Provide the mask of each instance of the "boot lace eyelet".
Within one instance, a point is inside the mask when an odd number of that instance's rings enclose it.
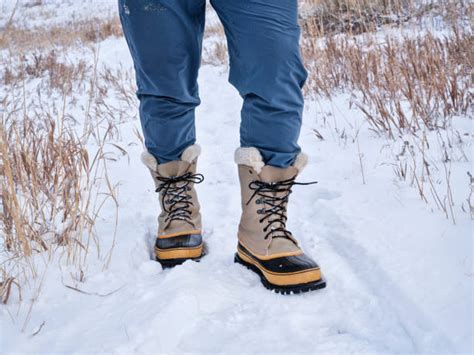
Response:
[[[192,197],[188,192],[192,190],[192,188],[189,184],[200,184],[204,179],[203,174],[194,174],[189,172],[179,176],[163,177],[157,175],[157,179],[161,182],[156,191],[156,192],[160,193],[163,206],[163,210],[166,214],[165,221],[181,220],[193,226],[195,224],[191,221],[192,215],[191,209],[194,205]]]
[[[248,186],[250,190],[254,191],[246,203],[247,205],[252,201],[258,205],[265,204],[264,208],[257,209],[256,212],[259,215],[265,215],[257,221],[261,224],[267,222],[263,230],[266,234],[264,239],[282,237],[290,239],[292,234],[286,228],[288,196],[293,192],[291,188],[295,185],[311,185],[318,182],[295,182],[295,176],[288,179],[274,182],[269,182],[257,180],[251,181]]]

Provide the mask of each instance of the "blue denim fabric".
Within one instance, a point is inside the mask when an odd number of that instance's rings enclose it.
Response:
[[[224,26],[229,49],[230,67],[229,81],[235,86],[244,100],[241,115],[240,142],[242,147],[256,147],[261,153],[266,164],[281,167],[289,166],[300,151],[297,141],[300,133],[302,112],[304,103],[301,90],[308,75],[302,63],[299,46],[300,29],[297,20],[297,0],[210,0]],[[205,17],[206,0],[119,0],[119,12],[125,35],[135,66],[140,104],[140,116],[147,149],[162,163],[178,159],[185,148],[195,143],[196,138],[194,120],[196,106],[200,104],[197,80],[200,63]]]

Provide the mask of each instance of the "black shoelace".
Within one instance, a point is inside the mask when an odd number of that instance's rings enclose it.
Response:
[[[289,196],[292,192],[291,188],[295,185],[307,185],[316,184],[316,181],[303,183],[295,181],[296,175],[295,177],[277,182],[252,181],[249,185],[249,189],[254,190],[254,192],[246,204],[248,205],[256,195],[257,197],[256,204],[260,205],[269,206],[268,208],[263,207],[257,210],[258,214],[262,215],[258,223],[263,223],[267,220],[267,224],[262,231],[267,232],[264,239],[268,239],[272,234],[272,238],[276,238],[281,237],[290,239],[292,233],[286,229],[286,223],[287,219],[286,214],[286,208]]]
[[[199,184],[204,180],[204,176],[201,174],[193,174],[189,172],[183,175],[174,177],[164,177],[158,176],[156,177],[161,183],[155,191],[159,193],[162,192],[162,204],[164,211],[168,214],[164,221],[166,222],[176,220],[181,220],[195,227],[191,219],[192,213],[190,209],[193,205],[189,191],[191,191],[190,183]]]

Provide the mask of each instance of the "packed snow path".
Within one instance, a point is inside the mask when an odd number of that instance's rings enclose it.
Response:
[[[469,351],[472,334],[472,275],[472,242],[468,217],[462,217],[456,226],[420,201],[414,188],[395,184],[391,167],[384,164],[380,149],[386,142],[380,138],[374,138],[363,124],[359,136],[366,184],[362,183],[358,147],[351,139],[340,139],[334,127],[354,137],[358,113],[348,109],[344,97],[338,102],[308,103],[300,142],[311,162],[298,180],[305,181],[319,180],[319,185],[294,188],[289,209],[289,228],[299,240],[305,251],[319,262],[328,283],[327,289],[301,295],[283,296],[268,291],[261,284],[258,277],[233,261],[240,210],[240,194],[233,154],[238,144],[240,97],[228,83],[226,69],[206,66],[200,72],[201,105],[197,111],[198,142],[203,150],[198,166],[206,181],[197,186],[202,209],[208,254],[200,263],[188,262],[171,270],[164,270],[152,260],[158,202],[149,174],[138,159],[141,149],[133,132],[139,121],[120,125],[121,140],[118,144],[127,147],[130,161],[125,157],[110,166],[111,179],[120,181],[119,200],[120,204],[117,243],[110,268],[103,272],[88,270],[85,282],[77,285],[80,289],[97,295],[82,294],[61,285],[60,272],[52,271],[46,275],[40,296],[24,332],[4,314],[2,328],[2,351],[55,353],[62,352],[172,353],[177,352],[269,353],[284,352],[331,353],[380,352],[438,352]],[[102,47],[103,61],[109,63],[119,57],[127,66],[131,66],[124,40],[108,40]],[[111,241],[113,232],[113,210],[96,226],[102,239]],[[320,142],[311,131],[316,127],[326,140]],[[32,335],[44,321],[44,325],[37,335]],[[321,119],[330,117],[323,126]]]

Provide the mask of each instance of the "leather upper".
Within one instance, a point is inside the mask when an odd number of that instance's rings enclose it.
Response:
[[[166,191],[162,190],[159,194],[159,199],[161,207],[161,212],[158,217],[159,230],[158,231],[158,238],[170,236],[174,234],[199,234],[202,228],[201,221],[200,206],[194,186],[193,182],[186,182],[188,189],[186,194],[190,196],[189,200],[193,204],[188,208],[191,213],[188,220],[172,219],[167,218],[168,214],[164,205],[172,196],[162,196]],[[156,189],[160,186],[162,182],[158,177],[165,178],[176,177],[181,176],[187,173],[196,174],[198,153],[193,159],[184,160],[194,148],[195,145],[187,148],[182,155],[182,160],[173,161],[161,164],[158,162],[155,164],[146,163],[154,181]],[[178,182],[178,186],[182,186],[183,182]]]
[[[250,189],[249,184],[254,181],[275,182],[281,181],[296,176],[299,171],[292,166],[285,169],[268,166],[264,166],[258,174],[253,167],[243,165],[238,165],[239,177],[240,178],[242,206],[242,214],[239,226],[238,235],[239,241],[249,248],[253,253],[266,256],[281,253],[290,253],[300,251],[296,240],[292,237],[286,238],[278,238],[272,239],[271,235],[265,239],[268,231],[264,231],[266,223],[259,223],[262,216],[258,211],[263,208],[270,208],[264,205],[257,196],[253,196],[254,191]]]

